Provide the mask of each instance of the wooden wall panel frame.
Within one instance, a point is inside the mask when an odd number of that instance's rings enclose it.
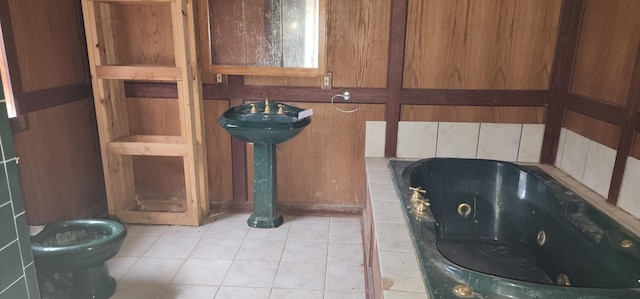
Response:
[[[638,115],[638,110],[640,107],[640,46],[637,50],[630,87],[627,98],[627,103],[625,108],[624,121],[619,140],[617,153],[607,201],[616,206],[620,191],[628,157],[631,153],[635,136],[637,131]]]
[[[575,63],[580,30],[584,14],[585,0],[564,0],[562,6],[554,59],[551,81],[551,96],[548,100],[547,115],[540,162],[547,164],[553,164],[555,160],[557,152],[561,128],[565,110],[565,96],[568,92],[570,87],[571,76]]]
[[[12,22],[12,18],[9,7],[9,0],[0,0],[0,28],[4,42],[6,57],[7,70],[9,74],[8,82],[10,82],[13,95],[13,99],[17,116],[59,105],[90,98],[92,94],[90,82],[90,72],[87,63],[83,63],[84,69],[84,81],[80,83],[28,92],[24,91],[23,84],[21,79],[14,33]],[[79,31],[76,33],[84,46],[81,52],[83,61],[87,62],[88,58],[85,50],[86,46],[84,35],[81,5],[79,0],[74,0]]]

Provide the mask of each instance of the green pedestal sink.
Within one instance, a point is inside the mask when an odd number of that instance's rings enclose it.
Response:
[[[288,105],[273,102],[271,103],[252,103],[230,108],[218,118],[218,123],[234,137],[245,142],[254,143],[254,195],[253,212],[247,222],[249,226],[260,228],[271,228],[278,227],[283,223],[283,219],[278,210],[277,203],[277,185],[276,144],[286,142],[300,133],[311,121],[310,117],[298,118],[299,114],[303,109]]]

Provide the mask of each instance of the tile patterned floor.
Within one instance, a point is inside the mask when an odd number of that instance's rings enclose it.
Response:
[[[116,293],[111,299],[165,299],[176,298],[185,299],[198,298],[233,299],[237,298],[276,299],[300,298],[313,299],[365,299],[365,285],[360,217],[333,217],[285,216],[285,222],[281,227],[273,229],[252,229],[245,224],[249,214],[222,214],[211,216],[205,225],[198,227],[129,225],[127,238],[119,254],[108,262],[110,273],[118,282]]]

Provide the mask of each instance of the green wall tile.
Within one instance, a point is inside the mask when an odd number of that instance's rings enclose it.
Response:
[[[29,232],[24,211],[23,197],[17,163],[14,159],[13,161],[6,163],[0,163],[0,248],[5,248],[0,251],[0,299],[40,299],[36,274],[31,249]],[[0,152],[0,158],[2,162],[16,157],[14,146],[13,134],[6,110],[6,104],[2,90],[2,84],[0,79]],[[19,232],[16,236],[16,227]],[[16,219],[14,215],[20,215]],[[23,269],[24,265],[28,267]]]
[[[29,298],[28,296],[25,279],[23,277],[21,280],[17,282],[4,292],[0,295],[0,299],[25,299]]]
[[[5,167],[3,162],[1,165],[0,163],[0,205],[10,201],[11,199],[9,192],[7,179],[6,178]]]
[[[2,275],[0,275],[0,291],[8,287],[20,277],[23,275],[23,271],[19,247],[17,241],[1,251],[0,252],[0,269],[2,269]],[[13,297],[16,298],[21,298],[19,297]]]
[[[29,294],[29,298],[32,299],[39,299],[40,297],[40,293],[38,285],[37,277],[36,273],[35,266],[36,265],[32,264],[25,269],[25,274],[27,282],[27,287]]]
[[[25,210],[23,200],[23,194],[21,185],[19,171],[16,159],[6,162],[7,174],[8,178],[9,188],[11,192],[11,197],[13,201],[14,211],[16,215],[21,213]]]
[[[14,221],[14,216],[12,212],[11,204],[6,204],[0,208],[0,219],[7,222],[6,224],[0,225],[0,249],[17,239]],[[0,267],[1,270],[6,268]]]
[[[2,150],[4,154],[4,159],[7,160],[16,157],[16,154],[14,146],[13,135],[12,129],[9,120],[6,108],[6,102],[2,101],[0,104],[0,134],[2,142]]]
[[[33,262],[33,256],[31,248],[30,233],[27,222],[26,217],[24,213],[16,218],[16,223],[18,231],[18,237],[21,251],[22,251],[23,264],[27,265]]]

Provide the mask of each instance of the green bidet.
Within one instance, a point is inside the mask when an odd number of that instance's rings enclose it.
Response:
[[[86,298],[106,299],[115,293],[116,282],[110,275],[105,263],[117,254],[121,247],[126,236],[125,227],[120,223],[111,220],[95,219],[80,219],[59,222],[48,225],[39,233],[31,238],[33,252],[41,293],[46,293],[55,298]]]

